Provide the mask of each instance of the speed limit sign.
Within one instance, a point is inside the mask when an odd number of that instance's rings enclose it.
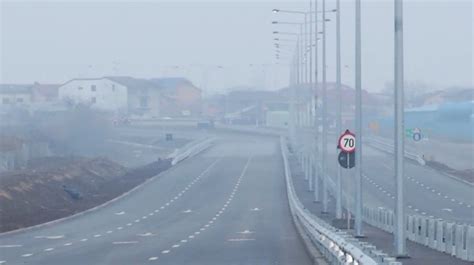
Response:
[[[338,148],[342,150],[343,152],[350,153],[354,152],[355,148],[355,135],[351,132],[348,130],[346,130],[339,138],[338,144]]]

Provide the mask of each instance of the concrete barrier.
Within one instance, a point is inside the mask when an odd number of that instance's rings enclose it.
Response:
[[[185,159],[193,156],[203,151],[211,146],[215,140],[215,138],[204,138],[206,139],[202,139],[194,141],[175,151],[170,157],[172,160],[171,164],[174,165]]]
[[[427,243],[428,247],[435,249],[436,247],[436,221],[434,218],[430,217],[429,219],[428,217],[428,238]]]
[[[459,224],[455,226],[455,233],[454,248],[455,256],[460,258],[461,259],[466,259],[467,257],[467,251],[465,248],[465,240],[466,236],[465,231],[467,231],[467,229],[465,229],[466,225],[459,225]]]
[[[474,261],[474,227],[472,226],[468,226],[466,230],[466,240],[465,238],[466,244],[466,252],[467,250],[466,256],[466,260],[470,261]]]
[[[450,222],[446,222],[445,225],[445,231],[444,229],[445,235],[445,252],[452,255],[456,254],[454,252],[453,254],[454,247],[453,249],[454,242],[454,238],[455,232],[454,227],[454,223]]]

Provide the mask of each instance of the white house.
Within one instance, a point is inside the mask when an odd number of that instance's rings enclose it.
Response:
[[[141,79],[125,76],[107,76],[102,78],[82,79],[74,79],[67,82],[58,88],[58,96],[61,101],[75,105],[80,104],[91,106],[91,108],[119,113],[127,113],[133,115],[157,117],[160,115],[160,107],[161,89],[157,84],[145,79]]]
[[[27,105],[31,103],[31,85],[4,84],[0,84],[0,107],[16,106],[20,105]]]
[[[95,109],[108,111],[121,112],[127,112],[128,108],[128,88],[124,85],[112,80],[109,78],[93,78],[89,79],[73,79],[60,86],[58,90],[58,96],[59,100],[73,104],[82,104],[90,106]]]

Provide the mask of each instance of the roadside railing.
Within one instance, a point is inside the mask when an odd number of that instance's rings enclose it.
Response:
[[[203,138],[205,139],[200,139],[193,141],[178,149],[168,157],[172,159],[171,164],[174,165],[185,159],[193,156],[203,151],[211,146],[215,140],[215,138]]]
[[[364,264],[371,265],[379,264],[398,265],[401,263],[381,252],[376,250],[375,246],[359,241],[350,235],[331,226],[308,211],[302,204],[298,198],[294,189],[288,159],[288,147],[285,139],[281,136],[280,141],[281,151],[284,164],[285,177],[287,186],[287,194],[291,212],[295,222],[299,222],[310,237],[313,244],[324,256],[331,264],[360,265]]]
[[[438,251],[446,253],[456,257],[462,260],[470,261],[474,261],[474,226],[463,224],[459,224],[441,219],[437,218],[418,215],[406,215],[406,232],[408,239]],[[364,220],[368,223],[385,231],[393,233],[394,225],[394,214],[392,210],[380,207],[375,209],[364,206],[363,211]]]
[[[406,215],[406,233],[408,240],[418,243],[438,251],[446,253],[466,261],[474,261],[474,226],[465,224],[459,224],[438,218],[419,215]],[[363,210],[363,221],[386,232],[393,233],[395,225],[394,221],[395,216],[393,210],[382,207],[375,208],[364,205]],[[353,205],[354,201],[348,194],[344,193],[342,202],[344,208],[352,210],[347,204]],[[328,185],[330,193],[335,197],[336,185],[333,180],[329,178]]]

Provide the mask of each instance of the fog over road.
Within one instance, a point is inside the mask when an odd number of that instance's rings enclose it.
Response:
[[[289,210],[278,143],[278,139],[249,136],[234,136],[220,136],[214,147],[195,157],[184,161],[141,187],[129,195],[98,210],[52,225],[0,237],[0,264],[148,264],[258,264],[312,264],[293,225]]]

